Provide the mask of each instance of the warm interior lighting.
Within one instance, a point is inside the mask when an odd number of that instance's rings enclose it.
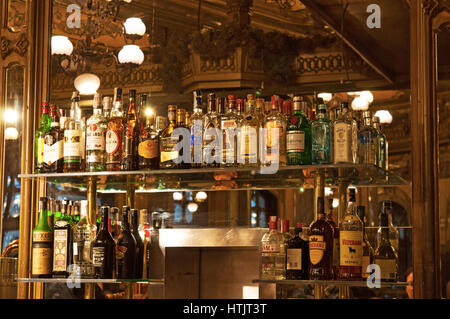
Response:
[[[173,195],[173,200],[175,201],[179,201],[183,199],[183,194],[180,192],[174,192]]]
[[[329,187],[325,187],[324,192],[325,196],[329,196],[333,195],[333,192],[331,188]]]
[[[333,201],[332,206],[333,208],[337,208],[339,205],[339,200],[338,198],[334,198]]]
[[[351,106],[354,111],[364,111],[368,110],[369,106],[369,102],[368,100],[364,98],[359,96],[360,97],[356,97],[352,102]]]
[[[94,95],[97,91],[100,86],[100,80],[98,76],[94,74],[90,73],[85,73],[80,75],[75,79],[74,84],[75,88],[79,91],[80,95]]]
[[[207,198],[207,193],[202,191],[196,194],[195,199],[198,202],[202,202],[206,200]]]
[[[18,130],[14,127],[7,127],[4,132],[5,138],[7,140],[17,140],[19,135]]]
[[[382,124],[391,124],[393,120],[393,118],[390,112],[386,110],[380,110],[375,113],[375,116],[379,117],[381,125]]]
[[[73,46],[70,40],[65,36],[52,36],[51,41],[51,53],[52,55],[59,54],[64,55],[68,55],[72,54],[73,50]]]
[[[373,94],[369,91],[363,91],[361,92],[360,93],[360,97],[364,98],[365,99],[370,103],[372,103],[374,99],[374,98]]]
[[[143,63],[144,59],[144,54],[143,52],[138,45],[125,45],[121,50],[118,55],[119,62],[122,63],[132,63],[137,64],[139,65]]]
[[[325,103],[329,103],[327,102],[331,101],[333,95],[331,94],[333,93],[319,93],[318,96],[320,98],[322,98]]]
[[[198,210],[198,204],[194,203],[189,203],[187,206],[189,212],[194,213]]]
[[[18,116],[16,111],[12,109],[8,108],[9,109],[6,109],[4,113],[4,117],[6,124],[10,124],[14,126],[18,123],[17,122]]]
[[[125,21],[124,26],[126,35],[137,35],[142,36],[144,35],[146,31],[146,27],[142,20],[140,18],[136,18],[132,17],[134,18],[129,18]]]
[[[145,115],[146,117],[150,117],[154,115],[154,113],[152,109],[153,108],[147,107],[145,110]]]

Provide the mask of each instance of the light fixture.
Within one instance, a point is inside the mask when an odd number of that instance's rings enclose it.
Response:
[[[144,59],[144,54],[138,45],[131,44],[129,45],[124,45],[122,49],[120,51],[118,55],[118,59],[120,63],[124,64],[126,63],[130,63],[139,65],[143,63]]]
[[[63,55],[71,55],[73,51],[73,45],[69,39],[67,38],[69,37],[56,35],[51,37],[51,54],[54,55],[58,55],[56,54]]]
[[[9,125],[15,126],[17,123],[18,116],[16,111],[14,109],[8,108],[7,108],[4,113],[4,117],[6,124],[11,124]]]
[[[325,93],[319,93],[318,96],[320,98],[322,98],[325,103],[329,103],[327,102],[331,101],[332,97],[333,97],[332,93],[327,93],[323,92]]]
[[[19,135],[18,130],[14,127],[7,127],[4,132],[5,138],[5,140],[17,140]]]
[[[188,204],[187,207],[188,211],[192,213],[195,213],[198,209],[198,204],[192,202]]]
[[[145,115],[146,117],[150,117],[154,115],[154,113],[152,109],[153,108],[147,107],[145,110]]]
[[[325,186],[324,191],[325,196],[329,196],[333,195],[333,192],[331,188],[330,187],[326,187]]]
[[[180,192],[174,192],[173,195],[173,200],[176,201],[181,201],[183,198],[183,194]]]
[[[133,35],[142,36],[144,35],[146,31],[146,27],[142,20],[139,18],[132,17],[127,19],[124,24],[125,33],[128,35]]]
[[[369,101],[366,99],[360,96],[358,97],[356,97],[352,102],[351,106],[354,111],[364,111],[368,110],[369,106]]]
[[[334,198],[333,201],[332,206],[333,208],[337,208],[339,205],[339,200],[338,198]]]
[[[207,198],[207,194],[208,193],[202,191],[198,192],[195,196],[195,200],[198,202],[204,202]]]
[[[376,112],[375,115],[376,116],[380,118],[380,123],[383,124],[391,124],[393,120],[393,118],[391,114],[388,110],[380,110]]]
[[[94,74],[90,73],[84,73],[76,77],[74,84],[75,87],[81,95],[94,95],[97,91],[100,86],[100,80],[98,76]]]
[[[370,103],[372,103],[374,99],[374,98],[373,94],[369,91],[363,91],[359,93],[360,97],[364,98]]]

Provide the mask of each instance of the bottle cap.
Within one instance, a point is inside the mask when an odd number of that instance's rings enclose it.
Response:
[[[302,229],[302,223],[300,222],[298,222],[296,226],[297,229]]]
[[[237,97],[233,94],[229,94],[231,95],[228,95],[228,101],[235,100],[236,98]]]
[[[285,219],[282,219],[281,222],[281,231],[282,233],[289,232],[289,220]]]
[[[97,93],[95,93],[93,101],[93,107],[94,109],[99,108],[102,102],[102,99],[101,94]]]
[[[269,228],[272,229],[277,229],[277,227],[278,217],[276,216],[270,216],[269,219]]]
[[[247,94],[247,100],[254,100],[256,96],[254,95],[256,94]]]

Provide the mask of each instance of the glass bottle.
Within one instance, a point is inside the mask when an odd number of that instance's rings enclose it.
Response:
[[[64,132],[60,128],[60,123],[57,114],[56,106],[52,105],[50,108],[51,129],[45,133],[44,138],[44,172],[49,173],[59,173],[63,172],[64,160],[63,148],[64,140]]]
[[[381,281],[394,282],[398,280],[398,256],[397,252],[391,243],[389,236],[389,229],[388,212],[390,209],[390,202],[384,202],[382,211],[379,217],[380,221],[380,229],[381,233],[379,239],[377,248],[375,252],[374,259],[374,263],[380,267],[381,271]]]
[[[333,204],[333,199],[331,196],[329,199],[328,212],[326,216],[326,221],[332,226],[334,235],[333,238],[333,275],[334,279],[338,279],[340,262],[340,251],[339,228],[337,224],[335,222],[333,218],[333,209],[332,202]]]
[[[189,132],[189,128],[186,126],[185,117],[186,112],[185,109],[178,109],[177,112],[177,117],[175,129],[183,129]],[[182,159],[180,163],[177,163],[176,167],[180,169],[189,169],[191,166],[190,160],[191,161],[190,155],[186,162]],[[181,149],[177,151],[177,157],[182,158],[184,154],[183,155],[184,150],[182,147]],[[180,135],[176,142],[176,143],[180,143],[183,139],[183,136]],[[188,145],[190,145],[190,140],[189,143]]]
[[[82,160],[83,156],[82,152],[82,148],[84,149],[85,145],[83,145],[82,137],[83,133],[83,126],[81,114],[81,110],[78,105],[79,99],[79,93],[75,91],[72,96],[72,103],[70,113],[70,118],[66,121],[65,125],[64,136],[64,172],[77,172],[81,171],[83,165]]]
[[[387,171],[388,169],[388,142],[386,136],[383,132],[381,128],[380,121],[379,117],[375,116],[372,119],[373,126],[376,131],[377,129],[377,135],[378,157],[377,155],[378,163],[378,167],[379,167]]]
[[[93,108],[93,115],[87,120],[86,131],[86,171],[90,172],[101,171],[105,170],[105,143],[106,136],[107,120],[103,117],[102,113],[101,104],[101,94],[96,93],[94,97]]]
[[[342,102],[340,107],[340,111],[336,119],[333,123],[333,163],[356,163],[357,157],[357,133],[356,126],[352,117],[350,116],[348,104],[347,102]]]
[[[129,101],[127,113],[126,117],[125,130],[123,141],[121,171],[128,171],[137,170],[137,145],[136,145],[138,137],[137,119],[136,100],[136,90],[129,90]]]
[[[53,256],[53,277],[55,278],[59,277],[66,278],[69,274],[69,267],[72,263],[72,247],[71,243],[72,241],[71,226],[67,218],[65,211],[65,207],[63,207],[61,201],[56,201],[56,212],[60,213],[56,218],[54,228]]]
[[[110,211],[110,223],[111,227],[110,232],[114,240],[117,241],[118,236],[121,228],[121,218],[119,214],[119,208],[117,207],[112,207]]]
[[[219,97],[216,99],[217,111],[217,112],[220,118],[225,114],[225,98],[223,97]]]
[[[132,209],[131,212],[131,219],[132,233],[136,241],[135,265],[135,278],[139,279],[144,277],[143,276],[144,254],[144,243],[139,233],[138,224],[138,215],[139,213],[137,209]]]
[[[312,151],[312,164],[326,164],[330,163],[331,159],[330,148],[330,123],[327,118],[326,113],[326,105],[320,97],[318,100],[318,108],[319,112],[314,120],[311,125]]]
[[[122,99],[122,88],[114,88],[114,105],[107,123],[106,140],[106,144],[105,148],[106,154],[106,171],[120,171],[123,157],[122,147],[125,129]]]
[[[144,240],[146,235],[146,231],[150,230],[151,226],[148,216],[149,216],[148,211],[147,209],[141,209],[139,212],[139,221],[138,232],[141,238],[141,240]]]
[[[116,261],[117,267],[116,267],[118,279],[135,279],[135,268],[136,246],[136,240],[133,235],[130,229],[129,221],[129,217],[130,207],[126,206],[123,206],[121,231],[117,239],[116,250]]]
[[[378,152],[377,141],[377,131],[373,128],[372,123],[371,111],[363,111],[363,125],[360,130],[358,134],[358,151],[359,163],[364,164],[378,165],[377,153]]]
[[[107,206],[103,206],[100,208],[101,216],[102,220],[97,234],[92,244],[92,256],[94,270],[95,274],[95,278],[102,279],[112,279],[115,261],[115,242],[113,238],[108,229],[109,214],[110,208]]]
[[[228,104],[224,116],[221,117],[221,128],[223,135],[222,166],[227,167],[233,167],[237,166],[237,147],[238,133],[237,129],[240,122],[241,118],[236,111],[236,99],[235,95],[230,94],[232,95],[228,95]]]
[[[198,168],[202,166],[203,160],[202,161],[203,153],[202,147],[203,131],[203,117],[202,96],[200,91],[193,91],[194,98],[194,102],[193,109],[194,113],[191,115],[190,122],[190,127],[191,139],[190,143],[191,149],[191,168]]]
[[[310,256],[309,277],[310,280],[331,280],[333,277],[332,264],[333,266],[333,239],[334,235],[332,226],[325,220],[324,201],[324,196],[319,196],[317,200],[317,219],[311,223],[309,234],[309,252]]]
[[[32,232],[32,259],[31,274],[32,278],[48,278],[52,276],[52,260],[53,252],[52,254],[53,242],[53,232],[48,223],[48,199],[45,197],[40,197],[39,202],[39,216],[38,223]]]
[[[372,264],[373,264],[374,255],[374,251],[366,233],[365,228],[366,223],[365,208],[364,206],[357,206],[357,213],[359,217],[363,223],[363,244],[362,267],[362,276],[363,280],[368,278],[370,274],[371,273],[367,271],[368,266]]]
[[[281,166],[285,166],[287,161],[286,152],[286,133],[287,125],[285,116],[281,113],[276,103],[273,103],[271,112],[265,117],[264,122],[264,126],[266,138],[265,145],[265,153],[266,158],[261,161],[268,165],[269,165],[269,162],[276,163],[276,162]],[[272,131],[278,128],[278,139],[272,139]]]
[[[392,245],[398,254],[399,250],[399,233],[397,229],[393,224],[392,219],[392,203],[389,201],[385,203],[384,208],[388,217],[389,237],[389,239]],[[381,238],[382,234],[382,228],[380,227],[377,232],[377,242],[379,242]]]
[[[107,122],[111,114],[112,106],[113,102],[111,97],[110,96],[107,96],[103,97],[102,106],[103,104],[103,117],[104,117]]]
[[[236,101],[236,110],[237,114],[240,118],[241,122],[243,117],[245,113],[245,104],[243,99],[237,98]],[[238,127],[240,127],[240,122],[239,125]]]
[[[143,126],[138,139],[138,156],[139,170],[147,170],[158,169],[160,160],[159,153],[159,135],[155,128],[155,117],[153,113],[147,110],[146,113],[146,117],[145,126]]]
[[[168,124],[168,118],[163,116],[156,116],[156,130],[158,133],[160,135],[162,131],[166,128],[167,128]]]
[[[139,98],[139,102],[137,110],[137,132],[141,132],[144,127],[145,126],[147,113],[150,112],[147,103],[147,94],[142,93],[144,94],[140,94]]]
[[[350,187],[347,210],[343,220],[340,224],[339,228],[340,246],[340,262],[339,277],[344,280],[361,280],[362,259],[363,251],[363,224],[357,214],[356,207],[356,190]]]
[[[302,224],[298,222],[294,232],[296,234],[288,241],[286,251],[286,279],[291,280],[307,280],[309,275],[308,271],[309,265],[309,243],[299,236],[302,232]]]
[[[301,99],[303,98],[296,96],[298,97],[294,97],[293,113],[288,119],[286,131],[286,141],[287,163],[290,165],[307,165],[311,164],[311,124],[305,114],[306,102]]]
[[[45,133],[51,129],[51,120],[48,115],[48,103],[44,101],[42,104],[41,111],[40,124],[39,128],[35,131],[35,157],[36,155],[35,164],[35,173],[44,173],[44,161]]]
[[[257,118],[260,123],[264,123],[265,119],[264,106],[265,108],[265,102],[264,98],[258,98],[256,99],[255,114]]]
[[[277,216],[270,216],[269,223],[269,231],[266,233],[264,235],[261,242],[261,274],[260,278],[263,280],[281,280],[285,279],[285,262],[286,256],[283,251],[283,247],[284,238],[282,234],[277,230],[277,223],[278,219]]]
[[[168,113],[169,125],[161,132],[160,139],[160,168],[163,169],[176,168],[176,164],[173,160],[178,157],[178,152],[173,150],[178,141],[174,136],[172,139],[172,134],[176,124],[176,113],[177,107],[173,105],[168,105]]]
[[[256,102],[253,94],[247,94],[247,109],[243,116],[239,126],[240,130],[238,142],[238,162],[240,167],[259,167],[259,130],[262,126],[255,114],[255,106]]]
[[[64,130],[65,124],[68,119],[67,114],[67,110],[63,108],[59,108],[59,116],[60,128],[63,132]]]
[[[222,136],[217,136],[215,131],[212,130],[216,129],[220,129],[220,116],[217,112],[216,107],[216,99],[214,93],[210,93],[208,96],[208,108],[207,113],[204,118],[203,148],[203,167],[216,167],[220,166],[221,159],[216,157],[214,145],[216,144],[216,139],[218,139]]]

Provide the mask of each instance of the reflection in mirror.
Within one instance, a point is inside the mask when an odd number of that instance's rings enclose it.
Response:
[[[4,104],[4,108],[1,110],[4,117],[4,139],[3,146],[4,150],[3,167],[2,195],[3,203],[2,207],[1,238],[2,251],[11,241],[19,238],[20,188],[21,184],[18,175],[21,169],[22,117],[23,110],[24,72],[24,67],[16,64],[7,68],[6,73],[6,88]]]
[[[7,26],[11,31],[16,32],[20,32],[26,25],[26,0],[8,0],[8,7]]]

